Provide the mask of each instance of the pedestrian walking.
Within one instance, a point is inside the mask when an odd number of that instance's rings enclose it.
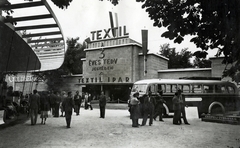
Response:
[[[153,123],[154,107],[156,103],[155,99],[152,95],[152,92],[150,91],[147,93],[149,94],[144,96],[143,107],[143,115],[142,126],[146,125],[147,119],[149,115],[149,125],[150,127]]]
[[[88,92],[86,92],[84,96],[84,107],[86,111],[88,108],[88,98],[89,100]]]
[[[187,120],[186,116],[185,107],[185,96],[182,94],[182,90],[180,89],[178,89],[178,95],[180,106],[181,113],[183,120],[185,124],[190,125]],[[181,123],[181,117],[180,119],[180,125]]]
[[[82,102],[82,98],[79,93],[79,91],[76,91],[76,94],[74,96],[74,111],[76,114],[77,115],[81,114],[80,113],[80,107]]]
[[[42,94],[40,96],[40,104],[41,114],[40,118],[42,119],[41,124],[44,124],[45,126],[46,122],[46,121],[48,117],[48,111],[50,111],[50,102],[49,97],[48,97],[46,92],[42,92]]]
[[[56,116],[54,115],[55,113],[55,105],[54,107],[56,96],[55,98],[55,93],[54,95],[53,91],[49,91],[49,95],[48,96],[50,100],[50,104],[52,115],[52,116]]]
[[[130,117],[132,120],[132,127],[139,127],[139,125],[138,120],[140,116],[139,104],[139,100],[138,96],[139,98],[139,93],[137,92],[133,94],[133,96],[130,101],[131,106],[130,111]]]
[[[55,91],[54,94],[55,99],[54,100],[54,117],[59,117],[59,113],[61,98],[59,92]]]
[[[106,103],[107,99],[106,101],[106,96],[105,96],[103,91],[101,91],[101,95],[99,96],[99,100],[100,114],[100,118],[105,118],[105,111]]]
[[[92,99],[93,99],[91,94],[89,92],[88,96],[87,105],[87,109],[90,108],[90,110],[93,110],[93,108],[91,104]]]
[[[73,98],[71,90],[69,93],[68,91],[68,96],[64,99],[63,104],[63,109],[65,113],[65,118],[67,126],[67,128],[70,128],[71,121],[72,111],[73,107],[74,109],[74,103]]]
[[[180,123],[181,121],[181,110],[178,94],[178,92],[176,92],[172,100],[173,104],[174,115],[173,118],[173,124],[178,125],[182,124]]]
[[[167,102],[163,99],[162,95],[163,97],[163,92],[161,89],[160,92],[159,90],[156,98],[156,102],[155,113],[153,117],[154,120],[156,121],[157,116],[159,116],[159,121],[165,122],[164,121],[162,118],[164,108],[163,104]]]
[[[61,114],[60,117],[65,117],[62,104],[64,100],[67,96],[66,92],[64,90],[61,94],[61,98],[60,107]]]
[[[37,89],[33,90],[33,94],[31,95],[30,96],[29,100],[30,108],[29,106],[30,110],[31,120],[31,125],[35,125],[37,121],[38,113],[40,105],[40,97],[38,93],[37,95],[37,90],[35,90]]]

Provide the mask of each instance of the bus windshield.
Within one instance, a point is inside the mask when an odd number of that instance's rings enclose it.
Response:
[[[147,87],[149,85],[143,84],[134,84],[132,88],[132,92],[137,92],[146,93]]]

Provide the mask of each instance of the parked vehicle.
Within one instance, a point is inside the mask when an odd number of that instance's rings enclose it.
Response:
[[[220,114],[231,111],[240,111],[240,101],[239,92],[236,85],[233,83],[224,81],[216,80],[200,80],[178,79],[145,79],[147,80],[142,80],[135,82],[131,91],[130,98],[135,92],[139,92],[140,96],[147,94],[150,90],[153,96],[156,95],[159,90],[163,90],[163,99],[167,101],[164,103],[165,115],[169,115],[169,114],[173,113],[173,108],[172,99],[177,89],[181,89],[183,94],[185,95],[185,102],[187,106],[194,106],[198,108],[199,117],[209,113],[214,114]]]
[[[20,107],[16,104],[18,103],[11,103],[11,104],[5,107],[4,106],[4,110],[3,121],[6,123],[10,122],[14,120],[18,120],[17,119],[19,115],[18,110],[17,112],[17,108]]]

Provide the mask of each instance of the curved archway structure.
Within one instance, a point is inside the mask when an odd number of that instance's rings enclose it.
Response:
[[[4,16],[4,12],[0,13],[0,18],[4,17],[4,19],[0,19],[1,23],[11,27],[10,28],[18,35],[19,35],[28,47],[36,56],[40,63],[35,66],[37,68],[29,68],[29,65],[21,66],[17,69],[12,69],[8,71],[25,71],[26,69],[29,71],[33,70],[38,71],[42,71],[51,70],[59,68],[62,64],[64,60],[65,52],[65,43],[63,33],[60,25],[55,15],[50,6],[46,0],[32,1],[25,2],[27,1],[22,0],[22,2],[13,1],[12,0],[10,4],[7,0],[5,3],[0,3],[0,12],[3,10],[8,11],[12,10],[15,12],[11,14],[10,13],[11,17]],[[20,48],[16,49],[20,52],[26,53],[22,46],[16,46],[20,44],[20,42],[13,41],[11,44]],[[21,55],[15,55],[13,54],[11,58],[14,59],[19,59],[24,57]],[[4,37],[7,37],[9,41],[11,41],[10,37],[6,36],[6,34],[2,34],[2,32],[0,32],[2,38],[0,44],[1,44]],[[5,48],[0,48],[0,50],[8,51],[9,50],[6,46]],[[33,54],[30,59],[33,58]],[[13,67],[17,67],[14,64]],[[28,62],[31,63],[36,63],[34,62]],[[16,56],[21,56],[17,58]],[[20,60],[17,61],[21,62]]]

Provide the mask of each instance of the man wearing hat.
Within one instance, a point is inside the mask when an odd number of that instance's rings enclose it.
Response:
[[[63,102],[63,109],[65,112],[65,117],[67,125],[67,128],[70,128],[71,118],[72,114],[72,110],[74,107],[74,103],[73,98],[71,90],[69,93],[68,91],[68,95]]]
[[[150,90],[148,93],[148,97],[147,94],[144,98],[143,105],[143,115],[142,126],[146,125],[147,119],[149,114],[149,125],[150,127],[153,123],[153,119],[154,109],[156,102],[155,98],[152,96],[152,92]]]
[[[184,121],[185,124],[190,125],[187,120],[186,118],[185,105],[185,97],[186,96],[182,95],[182,90],[180,89],[178,89],[178,95],[180,107],[180,111],[182,115],[182,117]],[[180,125],[181,123],[181,117],[180,119]]]

